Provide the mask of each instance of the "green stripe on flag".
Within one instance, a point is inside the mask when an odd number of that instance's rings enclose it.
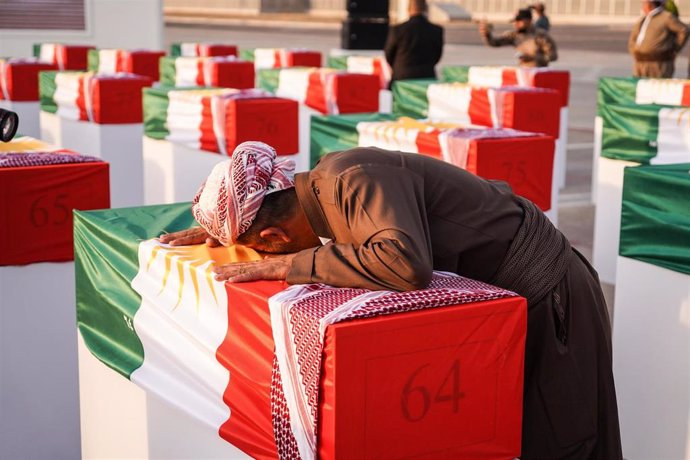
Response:
[[[161,57],[159,60],[159,66],[160,84],[166,86],[174,86],[176,82],[176,57]]]
[[[329,68],[340,70],[347,70],[347,56],[329,56],[327,60],[327,64]]]
[[[324,116],[312,116],[311,120],[310,141],[310,166],[313,168],[320,159],[327,154],[332,152],[344,150],[358,146],[358,133],[356,128],[358,123],[363,122],[367,122],[388,121],[397,119],[397,117],[391,114],[373,113],[367,114],[356,114]]]
[[[57,113],[57,104],[54,99],[54,96],[57,88],[55,80],[58,72],[56,71],[41,71],[39,74],[39,92],[40,110],[50,113]]]
[[[181,51],[181,43],[173,43],[171,46],[171,50],[170,55],[173,57],[177,57],[181,56],[182,52]]]
[[[279,85],[280,73],[281,69],[261,69],[257,71],[256,80],[256,84],[257,88],[261,88],[272,93],[275,93]]]
[[[441,75],[441,80],[444,82],[454,82],[467,83],[469,80],[469,72],[470,66],[447,66],[442,68]]]
[[[639,162],[644,164],[649,163],[649,160],[657,155],[657,141],[659,120],[658,115],[662,106],[652,105],[625,105],[607,104],[599,108],[599,113],[603,121],[603,127],[601,157]]]
[[[167,116],[169,101],[168,94],[171,90],[175,90],[178,88],[170,87],[161,86],[155,87],[143,88],[143,116],[144,132],[146,136],[155,139],[165,139],[169,133],[167,125]]]
[[[687,202],[690,195],[690,162],[681,164],[626,167],[624,175],[619,254],[623,256],[639,260],[685,274],[690,274],[690,207]]]
[[[100,55],[99,50],[95,49],[89,49],[87,57],[88,63],[88,67],[87,67],[89,71],[98,72],[99,67]]]
[[[32,49],[33,57],[40,57],[41,47],[42,44],[40,43],[35,43],[32,45]]]
[[[430,85],[438,82],[437,80],[429,79],[418,79],[416,80],[409,80],[395,81],[392,86],[393,100],[393,113],[399,116],[406,116],[417,119],[426,118],[428,114],[428,105],[427,90]]]
[[[599,79],[597,102],[598,114],[600,115],[605,106],[609,104],[635,104],[637,83],[640,79],[630,77],[628,78],[607,77]]]
[[[254,49],[241,49],[239,52],[239,57],[241,60],[253,62],[255,57],[255,54]]]
[[[190,203],[82,212],[74,211],[75,268],[77,291],[77,324],[87,347],[97,358],[116,371],[127,377],[142,364],[144,358],[143,347],[133,327],[133,319],[141,303],[141,297],[131,288],[131,282],[138,272],[138,249],[140,241],[158,236],[163,233],[186,229],[194,224]]]

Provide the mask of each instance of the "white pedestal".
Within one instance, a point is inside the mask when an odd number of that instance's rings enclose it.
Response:
[[[295,156],[296,166],[295,172],[301,172],[308,171],[310,169],[310,149],[311,137],[310,133],[311,119],[312,115],[321,115],[321,113],[308,107],[300,102],[299,109],[299,154]]]
[[[191,201],[215,165],[229,158],[219,154],[193,148],[165,140],[158,140],[143,136],[144,202],[148,205],[173,203]]]
[[[565,187],[566,183],[567,158],[568,138],[568,107],[563,107],[560,111],[560,118],[559,137],[556,142],[555,169],[554,179],[557,183],[559,188]]]
[[[551,208],[544,213],[549,219],[555,227],[558,227],[558,219],[559,197],[559,188],[555,176],[552,179],[552,183]]]
[[[249,459],[247,455],[221,438],[216,431],[185,413],[149,394],[99,361],[90,353],[79,334],[79,392],[81,408],[81,424],[82,456],[83,460],[100,459]]]
[[[57,263],[39,263],[22,266],[0,266],[0,459],[80,459],[79,414],[74,267],[72,262]]]
[[[613,329],[614,378],[615,376],[624,456],[629,460],[677,460],[690,459],[690,276],[626,257],[618,256]]]
[[[593,264],[599,275],[601,281],[610,284],[614,284],[616,279],[616,264],[619,246],[624,168],[628,166],[638,166],[639,163],[621,160],[613,160],[599,156],[596,162],[598,166],[597,189],[597,203],[595,207],[594,233],[593,240]]]
[[[53,114],[41,111],[40,115],[41,131],[41,140],[86,155],[96,156],[109,163],[110,174],[111,208],[121,207],[140,206],[144,203],[142,151],[141,140],[143,133],[143,124],[98,124],[90,122],[65,119]]]
[[[379,112],[382,113],[388,114],[392,113],[392,109],[393,101],[392,91],[386,89],[382,89],[379,93]]]
[[[19,102],[4,100],[0,100],[0,108],[12,111],[18,114],[19,118],[19,124],[17,133],[23,135],[32,137],[38,139],[40,138],[40,128],[39,117],[40,107],[39,102],[35,101],[23,102]]]
[[[594,141],[592,167],[592,181],[591,200],[592,204],[596,204],[597,200],[598,176],[599,163],[598,161],[601,156],[603,132],[603,119],[599,116],[595,116],[594,133]]]

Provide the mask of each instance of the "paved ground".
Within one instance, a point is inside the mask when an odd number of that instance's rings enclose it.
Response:
[[[608,26],[587,26],[563,25],[556,26],[553,34],[559,46],[559,61],[552,67],[570,70],[572,79],[569,114],[569,138],[566,188],[561,191],[559,220],[561,229],[586,257],[591,258],[593,231],[594,207],[590,204],[593,134],[593,124],[596,108],[596,87],[599,76],[626,76],[630,74],[631,61],[626,51],[626,46],[629,26],[622,25]],[[331,49],[339,47],[340,39],[338,26],[334,23],[306,24],[302,27],[294,23],[287,24],[276,22],[251,27],[234,25],[168,25],[165,30],[166,45],[176,41],[224,41],[234,43],[242,47],[304,47],[321,50],[326,53]],[[488,48],[483,46],[476,31],[476,24],[462,23],[449,26],[446,32],[447,41],[441,66],[454,64],[479,65],[509,65],[515,62],[512,48]],[[678,59],[677,67],[684,72],[677,72],[677,76],[686,76],[683,69],[687,69],[687,57]],[[604,286],[610,306],[612,304],[612,286]],[[496,25],[497,32],[510,25]]]

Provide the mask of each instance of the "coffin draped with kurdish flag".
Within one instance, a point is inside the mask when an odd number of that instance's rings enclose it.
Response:
[[[391,150],[422,154],[440,159],[467,170],[483,178],[506,181],[516,194],[527,197],[545,211],[551,209],[552,172],[554,157],[554,139],[550,136],[507,129],[465,127],[452,123],[436,123],[385,114],[358,114],[335,116],[312,116],[311,139],[311,161],[313,166],[324,154],[359,146],[364,147],[371,146]]]
[[[476,458],[512,458],[519,454],[526,309],[525,300],[507,291],[454,275],[437,273],[428,289],[403,293],[332,288],[324,285],[287,286],[284,282],[270,281],[237,284],[216,282],[211,275],[213,266],[230,262],[256,260],[260,255],[241,247],[170,247],[149,239],[163,232],[188,228],[193,222],[189,203],[80,213],[75,215],[75,237],[78,327],[87,347],[98,359],[128,379],[200,420],[218,435],[255,458],[330,458],[377,458],[383,455],[423,455],[441,450],[448,455]]]

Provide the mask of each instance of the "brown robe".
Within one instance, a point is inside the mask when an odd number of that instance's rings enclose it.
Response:
[[[312,171],[295,175],[297,196],[316,234],[332,241],[320,247],[302,251],[296,255],[286,280],[292,284],[319,282],[337,286],[376,289],[410,290],[426,287],[434,270],[448,271],[515,290],[528,298],[528,332],[526,348],[522,460],[564,458],[614,460],[622,458],[611,363],[610,323],[595,271],[565,242],[562,251],[555,250],[562,273],[546,290],[521,292],[519,276],[501,286],[507,253],[520,255],[520,247],[512,244],[526,220],[523,202],[503,183],[487,181],[449,164],[425,156],[386,151],[373,148],[357,148],[327,155]],[[543,261],[535,253],[534,260],[510,259],[514,273],[534,273]],[[536,210],[539,222],[552,237],[566,239]]]
[[[674,73],[674,65],[676,56],[684,46],[688,38],[688,30],[686,25],[669,12],[661,10],[651,17],[643,40],[638,46],[636,42],[646,16],[641,17],[632,28],[628,43],[628,49],[634,60],[633,75],[637,77],[672,78]]]

